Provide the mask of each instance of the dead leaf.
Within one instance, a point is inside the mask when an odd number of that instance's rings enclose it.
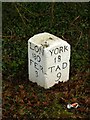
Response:
[[[24,86],[23,85],[19,85],[20,90],[21,89],[24,89]]]

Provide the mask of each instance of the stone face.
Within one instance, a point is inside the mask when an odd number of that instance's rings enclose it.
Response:
[[[28,40],[28,62],[29,76],[29,80],[33,82],[35,82],[39,85],[47,89],[48,88],[49,88],[56,84],[60,81],[60,82],[64,82],[69,80],[69,75],[70,61],[69,63],[70,57],[70,45],[65,41],[51,34],[45,32],[43,33],[42,33],[35,35]]]

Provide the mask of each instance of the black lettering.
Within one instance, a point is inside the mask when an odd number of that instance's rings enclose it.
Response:
[[[33,50],[35,49],[31,47],[33,46],[32,45],[30,41],[30,49]]]
[[[69,46],[64,46],[64,52],[69,50],[68,49],[67,47]]]
[[[59,49],[57,48],[55,48],[54,53],[56,56],[58,53]]]
[[[39,70],[38,67],[38,65],[35,61],[34,63],[34,67],[38,70]]]
[[[56,60],[56,56],[54,59],[55,64],[57,61]]]
[[[65,61],[62,65],[62,69],[65,69],[67,67],[67,63]]]
[[[54,59],[55,64],[57,62],[59,62],[61,61],[61,56],[59,54],[57,58],[56,56]]]
[[[59,54],[58,56],[58,62],[62,61],[61,60],[61,56]]]
[[[42,61],[41,60],[40,56],[35,54],[36,53],[32,53],[32,56],[34,59],[35,60],[38,62]]]
[[[41,54],[41,52],[43,56],[44,54],[44,49],[40,47],[36,46],[34,48],[35,52],[38,52],[36,53]]]
[[[59,53],[63,52],[63,47],[61,46],[59,50]]]
[[[35,46],[34,48],[35,52],[39,52],[39,50],[38,46]]]
[[[31,59],[30,60],[30,65],[33,63],[35,62]]]
[[[43,49],[40,47],[38,47],[39,51],[38,53],[40,54],[41,52],[43,56]]]
[[[39,48],[36,44],[36,46],[34,46],[32,50],[33,50],[39,54],[45,55],[44,54],[44,48],[40,47]]]
[[[42,55],[44,55],[44,46],[41,46],[40,48],[39,55],[41,50]]]
[[[61,47],[50,50],[49,50],[51,57],[53,54],[54,53],[56,55],[59,53],[68,51],[68,46],[61,46]]]
[[[52,57],[53,49],[52,51],[50,50],[49,50],[51,54]]]
[[[57,73],[57,77],[58,79],[54,81],[57,82],[59,81],[61,77],[61,73],[59,73],[61,72]]]
[[[38,54],[37,56],[37,61],[40,62],[41,60],[40,56]]]
[[[50,69],[52,73],[52,69],[56,66],[52,66],[52,67],[47,68]]]
[[[36,75],[37,78],[38,76],[38,71],[35,71]]]
[[[33,57],[35,61],[36,59],[36,54],[32,53],[32,57]]]
[[[59,65],[57,65],[57,67],[55,71],[59,70],[57,69],[61,70],[61,69]]]
[[[42,55],[44,55],[44,48],[42,48]]]
[[[43,74],[43,68],[40,64],[40,69],[42,72]]]

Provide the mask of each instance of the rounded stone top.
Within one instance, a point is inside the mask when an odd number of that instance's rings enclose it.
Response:
[[[37,34],[30,38],[30,41],[35,44],[40,45],[44,45],[42,46],[49,47],[47,46],[52,45],[56,43],[54,42],[59,42],[64,41],[58,37],[55,36],[49,33],[45,32],[43,33],[41,33]]]

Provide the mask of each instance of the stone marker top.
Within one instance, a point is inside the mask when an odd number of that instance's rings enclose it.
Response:
[[[49,33],[45,32],[44,33],[40,33],[35,35],[28,40],[35,44],[39,46],[41,46],[41,45],[45,47],[43,48],[52,47],[54,45],[56,45],[59,41],[61,45],[62,44],[65,42],[66,44],[67,42],[61,39],[60,38],[53,35]]]

